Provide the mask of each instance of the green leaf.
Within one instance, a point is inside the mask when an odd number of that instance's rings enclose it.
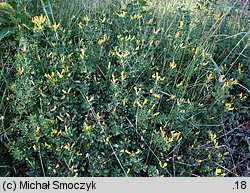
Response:
[[[0,11],[4,11],[10,13],[16,12],[15,11],[11,5],[5,2],[1,2],[3,3],[0,3]]]
[[[0,34],[0,41],[4,38],[9,36],[13,34],[15,31],[16,27],[12,26],[14,27],[5,27],[1,29]]]
[[[138,2],[139,2],[141,6],[146,6],[147,2],[146,0],[138,0]]]

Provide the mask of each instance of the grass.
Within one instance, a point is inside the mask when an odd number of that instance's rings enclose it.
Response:
[[[13,18],[1,26],[18,26],[12,35],[2,39],[1,54],[1,92],[0,115],[4,117],[1,125],[0,134],[2,142],[1,149],[12,163],[6,166],[7,161],[1,156],[1,176],[150,176],[249,176],[249,155],[249,26],[247,14],[234,11],[239,4],[197,1],[129,1],[122,3],[115,1],[42,1],[26,0],[12,5],[18,14],[23,14],[20,21]],[[4,10],[5,18],[14,17]]]

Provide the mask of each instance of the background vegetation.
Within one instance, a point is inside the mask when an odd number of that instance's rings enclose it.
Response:
[[[189,1],[148,1],[144,0],[132,1],[103,1],[51,0],[9,0],[0,3],[0,172],[0,176],[249,176],[250,171],[249,158],[250,143],[249,102],[250,87],[249,74],[250,67],[249,62],[249,2],[211,0]]]

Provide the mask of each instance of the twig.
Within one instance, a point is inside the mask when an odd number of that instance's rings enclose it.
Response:
[[[44,168],[41,154],[40,149],[40,145],[39,147],[39,157],[42,169],[43,175],[45,177],[46,177]]]

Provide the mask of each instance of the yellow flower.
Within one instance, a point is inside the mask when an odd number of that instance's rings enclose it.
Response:
[[[135,85],[134,88],[134,89],[136,93],[136,97],[137,96],[141,93],[141,88],[138,89]]]
[[[174,60],[171,62],[170,63],[170,68],[172,69],[176,68],[177,65],[176,64]]]
[[[225,105],[226,109],[230,111],[234,109],[234,107],[232,107],[233,103],[226,103]]]
[[[60,60],[63,64],[65,60],[65,57],[63,55],[60,59]]]
[[[144,107],[139,103],[141,102],[137,99],[136,99],[134,104],[137,104],[140,108]]]
[[[114,84],[115,84],[117,80],[114,74],[112,74],[112,78],[111,82]]]
[[[176,38],[178,38],[180,36],[180,32],[176,32],[175,37]]]
[[[107,144],[108,146],[109,140],[111,137],[112,136],[108,136],[104,141],[106,146]]]
[[[160,112],[155,112],[157,113],[153,114],[153,117],[157,116],[161,113]]]
[[[159,163],[159,164],[161,168],[165,168],[168,164],[166,163],[162,164],[161,160]]]
[[[160,99],[160,94],[153,93],[153,96],[156,98]]]
[[[62,89],[63,94],[68,95],[71,90],[71,88],[69,88],[68,91],[64,91],[66,90]]]
[[[179,138],[181,133],[182,132],[171,131],[171,134],[172,138]]]
[[[124,81],[126,77],[125,72],[126,71],[122,71],[121,74],[122,81]]]
[[[63,146],[64,149],[69,150],[71,146],[70,145],[68,142],[67,144]]]
[[[209,81],[213,79],[214,77],[212,72],[208,75],[207,76],[207,81]]]
[[[131,151],[130,153],[126,148],[125,153],[126,153],[130,155],[131,155]]]
[[[83,18],[84,21],[89,21],[88,15],[85,15]]]
[[[218,168],[216,168],[215,173],[216,176],[219,176],[224,177],[225,175],[225,173],[222,173],[222,170]]]
[[[120,17],[125,17],[127,13],[124,11],[123,11],[119,13],[116,11],[115,10],[116,15],[118,15]]]
[[[32,17],[32,23],[37,24],[44,24],[42,23],[47,22],[47,20],[46,16],[41,16],[43,15],[39,16],[35,16],[33,19]]]
[[[119,52],[116,52],[116,55],[121,58],[124,57],[126,57],[130,55],[130,53],[127,49],[125,52],[120,54]]]
[[[215,140],[217,136],[215,135],[217,134],[213,134],[210,130],[209,132],[210,138],[211,140]]]
[[[154,28],[154,32],[153,32],[155,35],[159,33],[161,29],[160,28],[156,30]]]
[[[92,125],[86,125],[88,124],[84,123],[84,128],[86,131],[90,131],[92,127],[90,126]]]
[[[56,24],[55,22],[52,26],[52,28],[55,32],[60,26],[60,23]]]
[[[80,56],[81,59],[84,59],[85,55],[85,50],[83,49],[79,50],[81,51]]]
[[[239,63],[238,68],[238,70],[237,70],[239,74],[241,74],[245,71],[243,70],[242,69],[243,65]]]
[[[181,87],[183,85],[183,81],[180,82],[180,83],[176,85],[177,88]]]
[[[152,45],[154,41],[153,39],[150,39],[149,42],[150,45]]]
[[[130,18],[134,20],[137,20],[143,17],[141,16],[143,15],[137,14],[136,14],[132,16],[131,14]]]
[[[221,75],[219,78],[219,82],[225,82],[226,80],[225,75]]]
[[[58,132],[58,130],[54,129],[53,129],[51,133],[52,134],[57,134]]]
[[[83,26],[82,22],[79,22],[78,25],[81,30],[83,27]]]
[[[153,18],[151,18],[148,22],[149,25],[153,23]]]
[[[157,83],[158,82],[159,82],[165,79],[165,77],[162,78],[160,77],[158,72],[157,72],[151,76],[153,77],[151,78],[155,78]]]
[[[184,21],[180,21],[179,27],[182,29],[184,24]]]
[[[44,145],[44,146],[48,148],[49,150],[51,147],[51,145],[46,143],[46,141]]]
[[[37,30],[41,30],[39,31],[43,30],[43,25],[46,21],[47,24],[48,21],[46,17],[41,15],[42,16],[36,16],[33,18],[32,19],[32,23],[34,23],[34,28]]]
[[[57,108],[55,105],[50,111],[52,112],[56,110]]]
[[[220,169],[216,168],[215,174],[217,175],[221,173],[223,171]]]
[[[107,33],[106,35],[105,33],[103,39],[98,40],[98,44],[101,45],[107,41],[107,39],[108,41],[110,37],[108,35],[107,37]]]
[[[56,72],[59,77],[59,78],[63,78],[63,76],[64,68],[61,73],[58,71],[56,71]]]
[[[237,80],[233,78],[232,77],[229,81],[230,86],[231,85],[233,85],[237,84]]]
[[[24,67],[22,66],[21,68],[19,65],[18,70],[19,71],[17,71],[20,76],[22,75],[24,71]]]

